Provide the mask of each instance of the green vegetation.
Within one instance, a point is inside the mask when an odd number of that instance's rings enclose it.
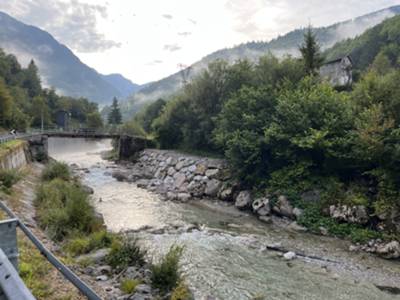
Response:
[[[7,193],[10,193],[10,188],[21,179],[21,174],[19,171],[13,170],[6,170],[0,169],[0,190],[1,190]]]
[[[152,273],[151,279],[153,287],[160,290],[161,292],[165,294],[175,289],[181,282],[181,278],[179,270],[179,261],[182,255],[184,249],[179,246],[172,246],[166,255],[162,258],[158,264],[153,264],[151,269]],[[180,291],[176,291],[177,294]]]
[[[145,262],[145,258],[146,252],[142,250],[138,244],[138,241],[134,238],[126,237],[121,240],[114,240],[111,247],[111,251],[107,257],[108,264],[114,268],[124,269],[125,268],[132,265],[143,266]]]
[[[38,189],[36,195],[35,204],[37,208],[37,214],[39,225],[46,230],[52,239],[60,241],[67,237],[78,234],[89,234],[100,229],[102,225],[96,217],[93,209],[89,203],[88,194],[82,188],[79,183],[73,181],[69,176],[69,171],[63,163],[54,162],[50,164],[43,172],[42,178],[49,180],[44,182]]]
[[[92,233],[88,236],[81,236],[69,239],[66,244],[65,248],[67,252],[74,256],[85,254],[97,249],[112,247],[111,246],[117,237],[113,234],[108,232],[105,230],[101,230]]]
[[[42,180],[45,181],[50,181],[54,179],[61,179],[65,181],[67,181],[71,179],[70,171],[68,166],[66,163],[58,162],[52,162],[43,170],[42,175]]]
[[[301,48],[303,56],[300,60],[288,56],[280,60],[268,53],[256,63],[243,60],[230,65],[222,61],[212,62],[207,69],[189,83],[161,109],[145,110],[137,116],[150,135],[154,136],[161,148],[177,148],[183,150],[223,154],[230,163],[232,171],[245,187],[254,189],[260,193],[267,192],[271,195],[285,194],[294,205],[306,209],[302,224],[317,232],[320,227],[325,227],[331,234],[350,237],[355,241],[364,241],[368,238],[399,234],[391,223],[396,211],[400,212],[400,128],[400,71],[399,67],[400,47],[400,15],[386,21],[353,40],[345,41],[325,53],[329,60],[338,54],[351,54],[358,72],[355,84],[349,90],[341,91],[323,82],[316,73],[321,61],[318,45],[311,30],[306,33],[305,42]],[[333,222],[326,214],[328,206],[337,204],[356,205],[365,205],[370,215],[388,215],[385,235],[378,231],[379,220],[369,223],[364,227]],[[304,199],[303,194],[318,191],[317,205],[311,205]],[[149,112],[148,120],[144,115]]]
[[[1,144],[0,145],[0,159],[12,151],[19,148],[20,147],[24,146],[26,142],[21,140],[12,140],[5,143]]]
[[[172,292],[170,299],[173,300],[192,300],[193,298],[193,297],[190,291],[184,282],[181,281],[178,285]]]
[[[118,125],[122,123],[122,117],[119,106],[117,98],[114,97],[113,102],[111,106],[111,110],[109,114],[108,115],[108,123],[111,125]]]
[[[142,283],[138,280],[134,279],[126,279],[121,282],[120,290],[121,289],[124,293],[128,294],[132,294],[135,290],[138,285]]]
[[[6,53],[0,49],[0,128],[9,129],[15,129],[19,131],[24,131],[30,127],[41,127],[42,123],[46,127],[51,127],[55,126],[57,113],[64,110],[70,118],[69,123],[70,127],[88,126],[98,128],[103,126],[97,105],[83,98],[76,99],[57,95],[53,89],[46,89],[42,88],[37,68],[33,60],[30,63],[26,69],[22,68],[15,56]]]

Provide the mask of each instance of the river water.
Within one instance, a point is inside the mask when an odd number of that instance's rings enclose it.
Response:
[[[81,173],[83,182],[94,189],[93,204],[98,212],[103,214],[108,229],[116,232],[134,230],[151,257],[156,259],[166,252],[171,245],[177,244],[185,247],[182,263],[183,274],[196,299],[203,299],[210,294],[217,299],[284,299],[399,299],[400,297],[380,290],[374,284],[400,287],[400,264],[384,260],[365,254],[355,254],[347,252],[348,244],[344,241],[302,233],[292,232],[276,225],[266,225],[259,222],[252,216],[238,211],[230,206],[209,201],[198,201],[188,204],[161,201],[156,195],[139,188],[135,184],[116,181],[110,174],[114,169],[122,167],[101,159],[100,152],[111,148],[111,141],[107,140],[100,141],[80,139],[49,138],[49,154],[54,158],[89,170]],[[303,252],[310,256],[324,257],[336,262],[328,262],[316,259],[300,258],[289,262],[284,260],[277,252],[266,250],[265,245],[279,245],[291,250]],[[198,228],[193,230],[188,229],[192,227]]]

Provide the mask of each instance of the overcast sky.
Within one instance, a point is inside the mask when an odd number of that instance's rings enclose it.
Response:
[[[51,33],[56,39],[70,48],[85,63],[103,73],[120,73],[138,84],[160,79],[179,70],[178,64],[188,65],[216,50],[252,40],[268,40],[309,23],[319,27],[352,18],[390,6],[400,4],[400,0],[337,0],[333,1],[317,0],[0,0],[0,9],[26,23],[37,26]]]

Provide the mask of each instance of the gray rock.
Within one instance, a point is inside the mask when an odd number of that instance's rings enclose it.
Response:
[[[295,215],[296,219],[299,219],[303,214],[304,213],[302,209],[295,207],[293,210],[293,214]]]
[[[188,171],[192,173],[194,173],[195,172],[197,167],[195,166],[197,165],[192,165],[188,167]]]
[[[296,253],[292,251],[288,251],[290,252],[286,252],[283,256],[285,260],[292,260],[296,258]]]
[[[135,293],[135,294],[129,297],[128,299],[131,300],[151,300],[154,298],[150,295],[146,295],[138,293]]]
[[[200,175],[204,175],[207,169],[207,166],[205,164],[201,163],[196,165],[195,174]]]
[[[229,201],[233,200],[234,195],[234,191],[233,187],[229,186],[225,186],[220,189],[218,196],[218,198],[224,201]]]
[[[397,241],[392,241],[386,244],[380,245],[377,248],[376,253],[381,256],[387,259],[396,259],[400,258],[400,243]]]
[[[168,200],[172,200],[172,201],[177,199],[177,194],[172,192],[167,192],[166,196]]]
[[[186,176],[185,175],[181,173],[177,173],[177,176],[175,176],[175,187],[179,189],[183,184],[186,180]]]
[[[290,218],[294,219],[295,217],[294,213],[293,212],[293,208],[292,206],[286,197],[282,195],[278,197],[278,200],[273,208],[273,211],[279,215]]]
[[[178,193],[177,198],[179,201],[183,202],[187,202],[189,201],[191,197],[190,194],[186,193]]]
[[[235,206],[240,209],[245,209],[250,207],[252,203],[252,199],[251,192],[249,191],[241,191],[236,198],[235,202]]]
[[[143,294],[151,294],[151,290],[152,291],[150,286],[145,284],[140,284],[136,286],[136,290],[135,288],[136,293]]]
[[[136,182],[137,187],[142,188],[146,188],[149,184],[150,181],[146,179],[141,179]]]
[[[169,176],[173,176],[176,172],[175,168],[171,167],[169,167],[167,173]]]
[[[101,266],[97,268],[97,272],[101,274],[111,274],[112,272],[112,267],[108,265],[103,265],[105,266]]]
[[[83,191],[88,194],[94,194],[94,190],[90,187],[86,185],[83,185],[81,186]]]
[[[188,192],[190,192],[193,196],[197,197],[201,197],[204,193],[204,185],[200,182],[193,181],[191,182],[190,182],[187,188]]]
[[[336,220],[340,222],[354,223],[364,225],[369,222],[368,221],[369,219],[367,211],[365,206],[361,205],[355,206],[350,207],[352,206],[345,205],[339,206],[331,205],[329,208],[329,212],[331,217]]]
[[[253,212],[261,216],[266,216],[270,214],[271,209],[270,205],[270,201],[268,198],[264,197],[254,200],[252,204]]]
[[[168,186],[173,186],[174,184],[174,178],[170,176],[167,176],[164,180],[164,184]]]
[[[177,164],[177,160],[176,159],[172,157],[168,157],[166,160],[166,164],[170,166],[173,166]]]
[[[212,197],[218,196],[217,195],[219,190],[221,186],[221,182],[220,181],[216,179],[211,179],[213,180],[208,181],[206,185],[205,192],[206,195]]]
[[[211,179],[216,178],[217,178],[220,171],[218,170],[220,169],[209,169],[205,172],[205,176],[206,176]]]
[[[110,250],[109,248],[103,248],[91,253],[79,256],[76,260],[79,262],[87,261],[87,260],[91,261],[95,264],[98,264],[104,261],[107,255],[109,254]]]
[[[327,236],[329,234],[328,230],[324,227],[320,226],[319,229],[319,230],[321,234],[322,235]]]
[[[129,174],[122,172],[124,171],[117,170],[113,172],[112,173],[112,177],[114,178],[118,181],[127,181],[129,176]]]
[[[96,277],[96,281],[107,281],[108,280],[108,276],[106,275],[101,275]]]
[[[290,230],[296,231],[299,232],[306,232],[307,230],[308,229],[300,225],[296,222],[295,221],[291,223],[286,227]]]
[[[136,267],[131,266],[126,269],[124,276],[127,278],[132,279],[136,279],[141,278],[141,275],[138,268]]]

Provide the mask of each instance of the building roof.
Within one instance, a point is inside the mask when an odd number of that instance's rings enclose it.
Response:
[[[350,61],[352,64],[353,62],[350,55],[344,55],[346,56],[336,58],[336,59],[331,60],[324,63],[323,65],[327,65],[337,63],[341,61],[345,58],[347,57]]]

